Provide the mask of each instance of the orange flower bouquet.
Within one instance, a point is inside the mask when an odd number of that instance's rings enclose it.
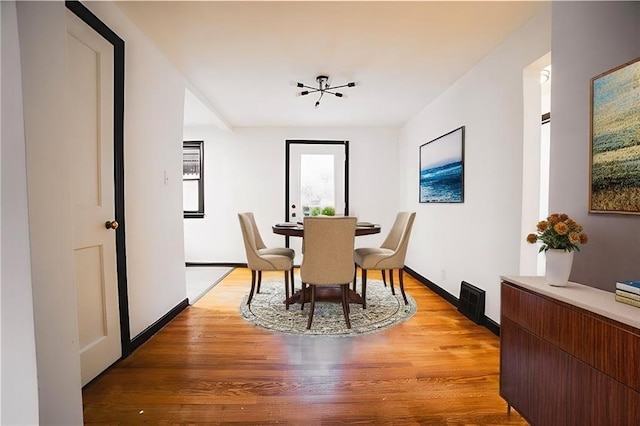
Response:
[[[580,251],[580,244],[585,244],[589,241],[587,234],[583,232],[583,227],[564,213],[553,213],[545,220],[538,222],[537,227],[537,233],[531,233],[526,237],[527,242],[534,244],[538,241],[542,242],[539,252],[546,251],[550,249],[557,249],[569,252],[574,251]]]

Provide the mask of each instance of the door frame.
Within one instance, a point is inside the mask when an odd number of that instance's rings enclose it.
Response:
[[[345,207],[344,215],[349,216],[349,141],[347,140],[342,141],[328,140],[286,140],[285,159],[285,202],[284,207],[286,223],[290,220],[289,213],[290,198],[289,196],[290,186],[289,173],[290,175],[291,145],[297,144],[318,145],[343,145],[345,151],[344,178],[345,189],[344,187]],[[285,243],[286,247],[289,247],[289,236],[285,236]]]
[[[124,40],[122,39],[88,9],[78,1],[65,1],[66,7],[112,45],[114,50],[114,101],[113,105],[114,123],[113,133],[114,137],[114,186],[115,218],[119,226],[115,231],[116,235],[116,262],[121,341],[121,359],[129,355],[132,350],[130,335],[126,257],[124,175],[124,89],[125,63]]]

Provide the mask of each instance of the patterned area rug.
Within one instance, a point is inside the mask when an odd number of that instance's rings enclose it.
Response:
[[[415,314],[417,307],[415,300],[407,293],[409,304],[405,305],[398,287],[396,290],[396,296],[392,295],[389,287],[384,287],[381,280],[368,280],[367,287],[367,309],[363,309],[359,304],[350,303],[350,311],[351,329],[347,329],[342,310],[342,305],[338,302],[317,301],[312,324],[310,331],[306,329],[310,303],[305,304],[304,310],[300,310],[300,304],[291,304],[289,310],[285,309],[284,282],[275,280],[264,280],[261,286],[261,292],[255,294],[250,306],[246,306],[247,294],[243,299],[240,308],[241,315],[248,321],[258,326],[269,330],[292,334],[309,335],[355,336],[379,331],[391,327],[409,319]],[[360,294],[360,285],[358,281],[357,289]],[[295,283],[300,283],[298,278]]]

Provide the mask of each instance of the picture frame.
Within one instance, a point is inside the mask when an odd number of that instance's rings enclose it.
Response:
[[[419,175],[419,203],[464,203],[464,152],[465,126],[462,126],[420,146],[419,151],[420,164]]]
[[[589,212],[596,213],[640,214],[640,57],[598,75],[591,80],[590,154]]]

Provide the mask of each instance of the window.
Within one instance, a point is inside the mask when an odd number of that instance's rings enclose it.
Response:
[[[204,157],[203,150],[203,141],[183,141],[183,209],[185,218],[204,218],[204,183],[203,170],[204,172],[203,161]]]
[[[302,207],[304,216],[308,216],[316,208],[320,210],[326,207],[332,207],[336,206],[335,197],[335,182],[334,164],[335,162],[333,154],[302,154],[300,157],[300,200],[299,202]]]

